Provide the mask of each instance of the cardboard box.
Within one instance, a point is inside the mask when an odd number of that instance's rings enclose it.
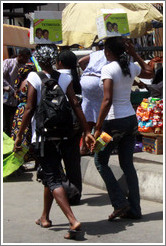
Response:
[[[61,44],[62,42],[62,13],[59,11],[35,11],[31,16],[30,38],[30,43],[35,44]]]
[[[142,151],[148,152],[154,154],[158,155],[159,154],[163,154],[163,137],[145,137],[145,135],[142,139],[143,146]]]
[[[127,13],[124,13],[122,9],[120,14],[118,10],[116,14],[115,12],[117,11],[113,10],[110,10],[110,12],[104,13],[98,17],[97,16],[96,22],[97,26],[98,38],[101,39],[108,37],[121,36],[128,36],[130,35],[128,22]]]

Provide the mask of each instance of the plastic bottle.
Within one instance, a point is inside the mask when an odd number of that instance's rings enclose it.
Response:
[[[105,148],[107,144],[111,141],[113,141],[113,139],[110,135],[105,132],[102,132],[100,136],[98,137],[96,141],[96,145],[94,151],[96,153],[97,153]]]

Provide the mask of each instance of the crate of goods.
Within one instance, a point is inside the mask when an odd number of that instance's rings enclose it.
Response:
[[[142,151],[147,152],[158,155],[159,154],[163,154],[163,137],[159,136],[161,137],[151,137],[143,136],[142,140],[143,148],[142,146]]]

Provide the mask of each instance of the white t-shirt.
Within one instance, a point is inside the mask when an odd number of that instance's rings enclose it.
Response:
[[[42,82],[40,78],[37,74],[36,72],[30,72],[27,78],[27,80],[34,88],[37,92],[37,104],[38,106],[41,98],[41,86]],[[66,94],[67,89],[69,85],[71,82],[71,77],[66,74],[60,74],[60,76],[58,82],[58,83],[62,89],[65,94]],[[33,116],[31,121],[32,131],[32,143],[35,142],[36,142],[36,131],[35,133],[36,125],[36,121]],[[50,74],[46,74],[49,79],[51,77]]]
[[[34,41],[36,44],[43,44],[44,39],[43,38],[39,38],[35,36]]]
[[[42,43],[45,44],[51,44],[53,42],[51,40],[43,38]]]
[[[57,71],[61,73],[66,74],[69,76],[70,76],[70,77],[72,81],[71,69],[58,69]]]
[[[112,31],[110,32],[108,29],[107,31],[107,35],[110,36],[120,36],[122,35],[118,32]]]
[[[127,117],[135,114],[135,112],[130,101],[131,88],[135,77],[139,75],[141,71],[141,68],[133,63],[130,63],[129,68],[130,68],[131,78],[129,75],[125,76],[123,74],[120,66],[117,61],[113,61],[102,68],[100,86],[103,87],[103,80],[106,79],[112,79],[113,81],[113,95],[112,104],[110,109],[106,118],[108,120]]]

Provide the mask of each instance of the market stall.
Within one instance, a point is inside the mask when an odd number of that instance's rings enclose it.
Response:
[[[138,130],[143,137],[142,138],[142,145],[143,143],[142,150],[144,151],[155,154],[163,154],[163,99],[150,97],[146,99],[143,99],[142,103],[138,107],[136,112],[138,123]]]

